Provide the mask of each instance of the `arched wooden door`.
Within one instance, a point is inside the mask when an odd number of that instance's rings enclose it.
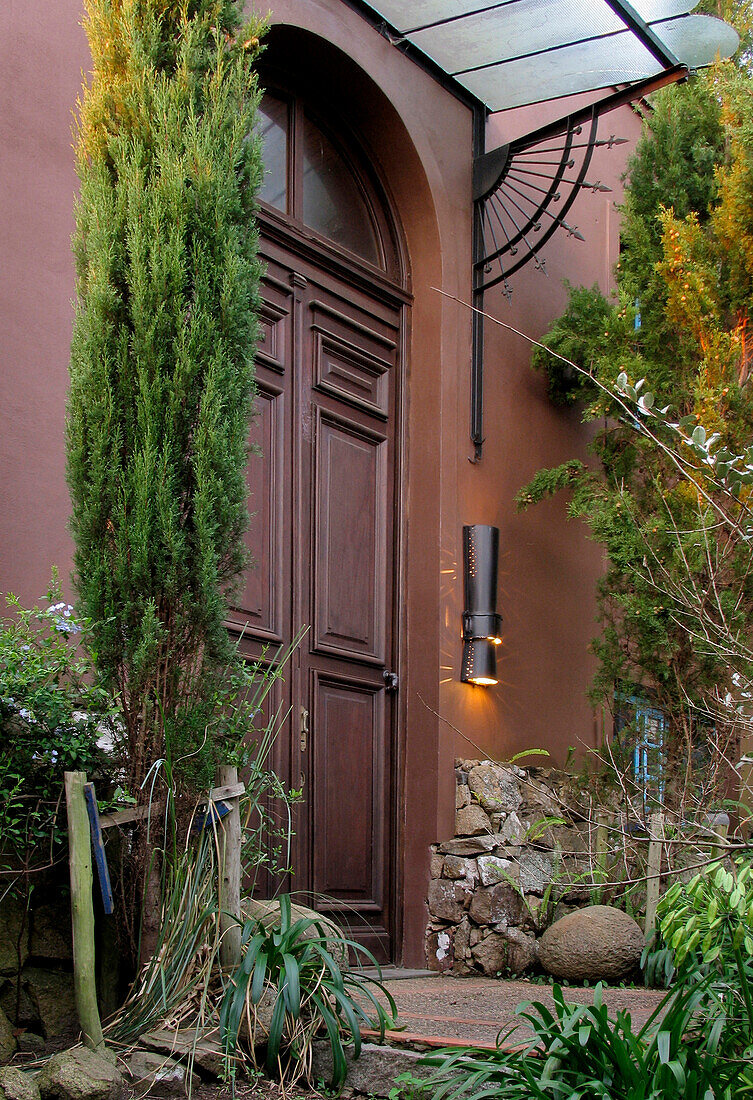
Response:
[[[267,268],[263,286],[262,337],[257,356],[257,396],[252,441],[258,448],[248,465],[251,568],[232,620],[235,628],[246,627],[242,644],[250,656],[260,656],[265,646],[287,645],[301,628],[309,628],[285,675],[282,705],[291,712],[277,746],[276,764],[284,779],[304,792],[296,815],[292,891],[306,891],[316,908],[331,913],[384,961],[393,958],[395,836],[396,622],[398,557],[400,376],[407,297],[396,278],[397,258],[387,215],[365,173],[344,145],[309,114],[299,97],[265,96],[263,115],[267,176],[263,192],[261,252]]]

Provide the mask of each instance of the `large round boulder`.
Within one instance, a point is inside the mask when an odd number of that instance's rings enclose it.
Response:
[[[609,906],[595,905],[572,912],[558,920],[548,928],[539,942],[539,961],[544,970],[556,977],[572,981],[594,981],[618,982],[627,978],[639,965],[644,943],[644,936],[637,922],[623,911]]]

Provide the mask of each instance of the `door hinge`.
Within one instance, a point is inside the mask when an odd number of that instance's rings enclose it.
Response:
[[[300,711],[300,752],[306,752],[308,747],[309,723],[309,713],[307,709],[301,706]]]

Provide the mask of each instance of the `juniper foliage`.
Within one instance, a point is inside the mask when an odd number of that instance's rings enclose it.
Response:
[[[137,795],[152,764],[166,752],[166,737],[178,757],[202,742],[229,645],[223,622],[228,598],[245,563],[242,537],[247,524],[245,470],[260,273],[254,212],[261,172],[260,149],[253,131],[258,92],[253,65],[260,48],[261,23],[242,24],[240,0],[86,0],[85,24],[94,66],[80,101],[76,154],[81,187],[76,209],[77,306],[71,356],[67,440],[76,580],[81,608],[93,624],[97,670],[118,697],[125,723],[127,786]]]

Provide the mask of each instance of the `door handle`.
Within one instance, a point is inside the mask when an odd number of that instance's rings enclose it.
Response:
[[[397,673],[385,669],[382,674],[385,685],[385,690],[388,692],[397,692],[399,685],[399,678]]]
[[[309,713],[307,709],[301,706],[300,711],[300,739],[299,743],[301,753],[306,752],[308,747],[309,725]]]

